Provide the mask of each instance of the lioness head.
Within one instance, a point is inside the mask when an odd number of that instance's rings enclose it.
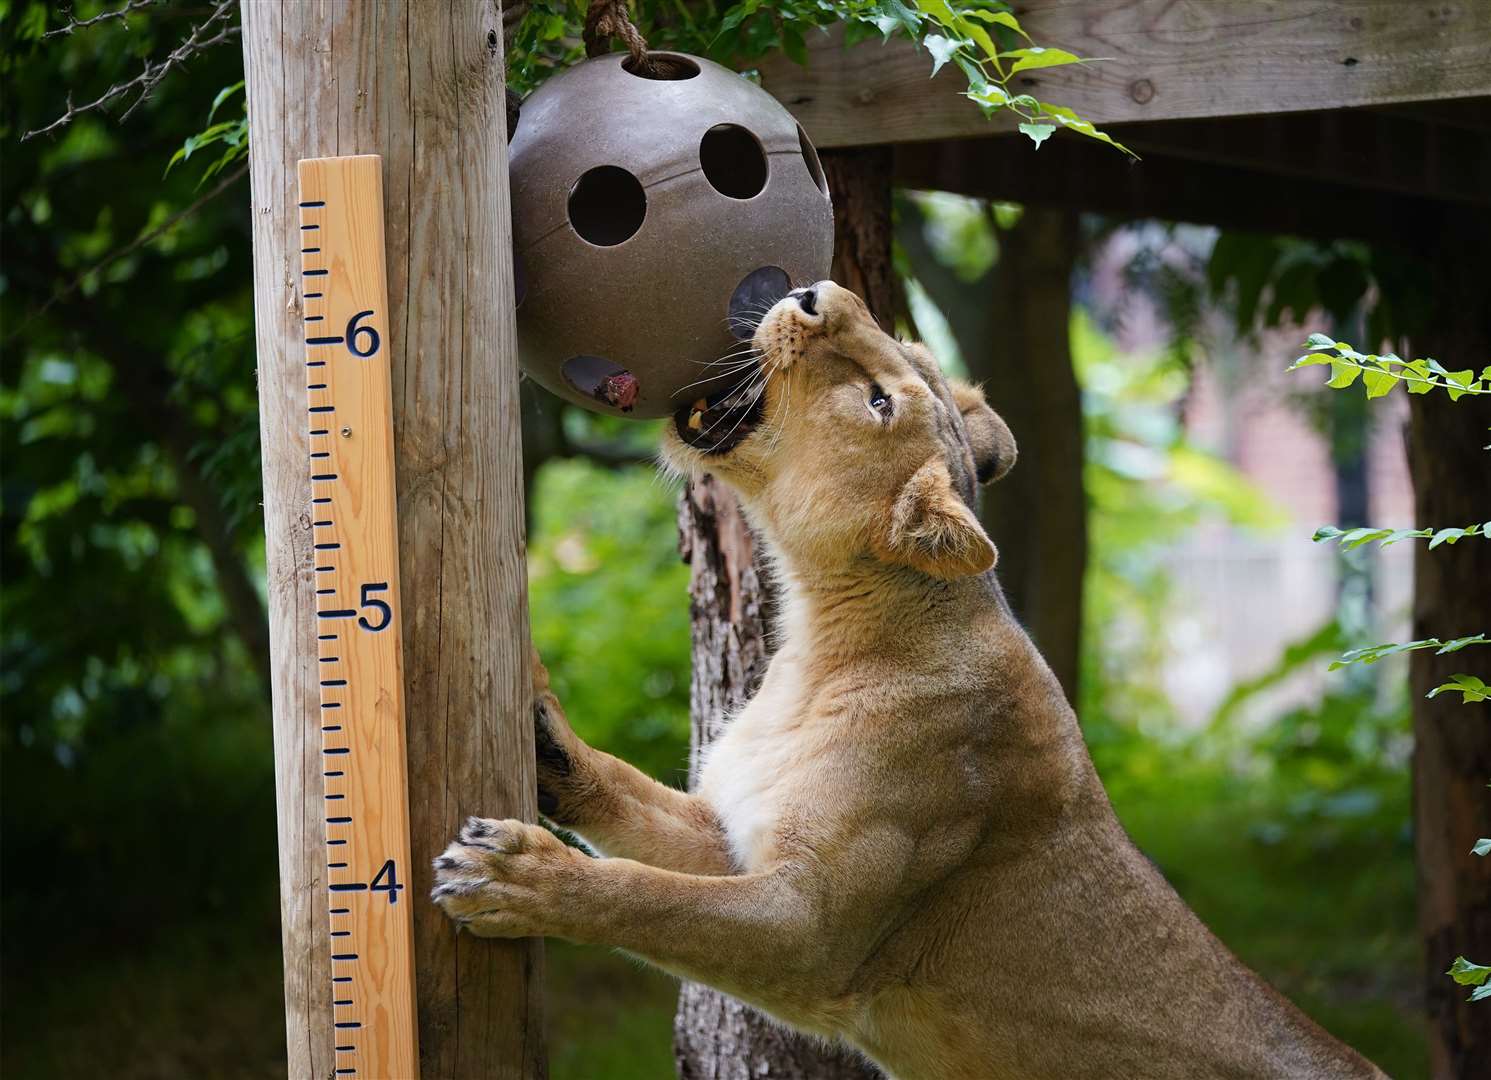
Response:
[[[865,558],[906,566],[945,579],[984,572],[995,564],[996,550],[971,510],[977,485],[999,478],[1014,464],[1015,444],[1008,427],[986,403],[980,389],[944,378],[931,354],[923,346],[903,343],[881,331],[859,297],[831,281],[795,291],[770,309],[753,335],[760,365],[743,385],[678,412],[664,437],[664,456],[681,471],[711,471],[738,490],[752,515],[791,559],[804,569],[824,570]]]

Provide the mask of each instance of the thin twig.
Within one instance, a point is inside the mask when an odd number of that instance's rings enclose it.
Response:
[[[93,101],[81,106],[74,106],[69,92],[64,113],[46,127],[26,132],[21,141],[51,132],[69,123],[79,115],[98,109],[139,87],[139,95],[119,118],[121,122],[127,119],[150,95],[166,75],[175,67],[219,44],[227,42],[240,32],[241,26],[224,24],[210,37],[201,36],[213,25],[227,18],[237,7],[237,0],[219,0],[210,16],[193,30],[187,39],[160,62],[145,61],[143,71],[134,78],[114,85]]]
[[[126,245],[114,251],[80,274],[67,286],[53,295],[19,327],[4,340],[8,344],[56,304],[71,295],[91,276],[99,273],[115,262],[154,240],[175,226],[193,215],[223,192],[248,171],[249,165],[246,161],[242,166],[227,176],[215,187],[156,227],[141,235]]]
[[[153,5],[160,0],[129,0],[123,6],[117,9],[107,10],[91,18],[80,20],[71,17],[66,25],[46,32],[42,35],[43,40],[60,35],[69,35],[77,30],[86,28],[111,19],[120,19],[127,29],[127,16],[132,12]]]

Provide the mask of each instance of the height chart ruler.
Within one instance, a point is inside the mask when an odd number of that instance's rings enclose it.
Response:
[[[335,1076],[404,1080],[418,1075],[411,905],[406,889],[410,860],[390,370],[387,344],[387,296],[380,156],[303,159],[298,164],[309,454],[325,817],[335,1053]]]

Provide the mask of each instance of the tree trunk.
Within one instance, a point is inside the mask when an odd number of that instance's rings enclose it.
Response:
[[[831,274],[834,281],[862,297],[885,331],[895,333],[895,321],[905,310],[901,286],[891,258],[893,227],[891,207],[892,185],[892,151],[887,147],[865,147],[848,150],[823,151],[820,159],[833,200],[835,237]]]
[[[774,598],[761,563],[758,545],[745,523],[733,494],[708,475],[687,487],[680,504],[680,549],[691,568],[692,662],[691,710],[692,726],[691,782],[696,780],[702,751],[722,731],[726,717],[749,699],[763,676],[773,646],[767,635]],[[825,1049],[819,1042],[792,1033],[730,997],[698,984],[684,983],[675,1022],[675,1058],[680,1080],[754,1080],[763,1076],[791,1080],[874,1080],[881,1073],[854,1053]],[[900,309],[899,286],[891,262],[890,172],[888,151],[871,149],[823,154],[823,164],[834,197],[836,237],[833,271],[835,280],[858,291],[887,329]]]
[[[999,257],[993,276],[991,306],[993,336],[986,346],[964,353],[972,379],[983,383],[991,404],[1007,422],[1018,444],[1018,464],[1003,480],[983,490],[980,516],[999,550],[998,575],[1007,597],[1074,704],[1078,695],[1084,575],[1087,555],[1087,508],[1083,474],[1084,432],[1080,393],[1073,370],[1069,339],[1071,278],[1077,254],[1077,219],[1073,211],[1029,206],[1014,229],[1001,233]]]
[[[419,0],[365,4],[246,1],[242,6],[248,99],[254,135],[250,146],[263,456],[289,1076],[327,1077],[334,1068],[316,662],[311,554],[296,159],[375,152],[383,157],[389,302],[387,342],[392,371],[413,863],[408,891],[413,907],[421,1066],[425,1078],[543,1076],[539,943],[491,942],[462,935],[424,898],[432,885],[430,865],[467,814],[535,818],[519,423],[500,12],[491,2]]]
[[[1477,838],[1491,836],[1491,717],[1485,704],[1462,705],[1459,695],[1443,694],[1431,700],[1423,696],[1461,671],[1491,680],[1486,650],[1471,649],[1438,657],[1427,649],[1410,655],[1415,742],[1414,795],[1420,933],[1424,943],[1432,1075],[1443,1078],[1480,1077],[1491,1057],[1491,1003],[1467,1003],[1468,991],[1444,975],[1456,956],[1491,965],[1491,859],[1470,853]],[[1411,396],[1409,451],[1418,526],[1461,526],[1491,519],[1491,458],[1484,449],[1491,424],[1491,403],[1484,397],[1466,397],[1454,403],[1442,392]],[[1491,631],[1491,541],[1469,540],[1429,550],[1423,543],[1416,548],[1413,637],[1446,639]],[[1491,315],[1483,279],[1463,272],[1457,252],[1483,248],[1464,235],[1440,247],[1436,265],[1442,270],[1435,294],[1440,303],[1431,338],[1415,344],[1415,355],[1432,355],[1452,370],[1484,367],[1491,355]]]

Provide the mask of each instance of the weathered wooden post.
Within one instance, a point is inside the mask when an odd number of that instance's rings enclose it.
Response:
[[[296,163],[302,157],[381,154],[383,177],[397,486],[412,860],[406,896],[413,903],[421,1068],[424,1077],[542,1077],[541,951],[537,942],[489,942],[461,935],[424,898],[430,886],[429,864],[468,813],[534,818],[523,504],[507,172],[501,11],[491,0],[381,0],[377,3],[244,0],[242,14],[250,118],[256,325],[258,336],[289,1076],[329,1076],[333,1068],[332,1010],[314,618]]]

